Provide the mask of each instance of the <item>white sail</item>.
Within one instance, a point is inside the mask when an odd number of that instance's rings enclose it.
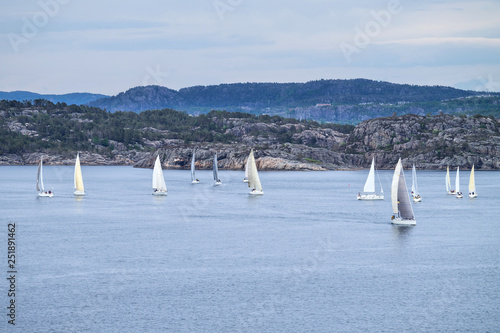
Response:
[[[38,192],[44,192],[43,178],[42,165],[42,158],[38,167],[37,173],[37,177],[36,188]]]
[[[41,157],[38,167],[37,171],[37,175],[36,188],[38,193],[38,197],[52,197],[53,195],[52,191],[45,191],[43,181],[43,162]]]
[[[413,225],[416,223],[415,218],[409,196],[402,166],[401,159],[399,159],[394,172],[391,189],[391,201],[394,215],[393,218],[393,224],[408,224]]]
[[[191,164],[191,181],[195,181],[196,180],[195,173],[195,152],[193,149],[193,154]]]
[[[159,155],[158,155],[154,165],[152,181],[152,186],[155,191],[154,193],[157,192],[167,192],[167,188],[165,182],[162,169],[160,160]]]
[[[449,166],[447,166],[446,179],[445,177],[446,190],[448,193],[452,192],[451,185],[449,169]]]
[[[398,202],[398,192],[400,176],[402,166],[399,160],[396,166],[393,176],[391,187],[391,202],[394,215],[399,213]]]
[[[413,163],[412,170],[412,195],[414,202],[421,202],[422,199],[419,193],[417,179],[416,169],[414,164]]]
[[[380,178],[379,180],[381,187],[381,194],[377,194],[375,188],[375,161],[373,157],[369,173],[363,189],[363,194],[359,193],[357,197],[358,200],[383,200],[384,198],[383,190],[382,185],[380,181]]]
[[[455,181],[455,190],[457,193],[460,192],[459,174],[459,167],[457,167],[457,171]]]
[[[475,165],[473,165],[471,170],[469,182],[469,196],[472,197],[477,197],[476,189],[475,184],[474,166]]]
[[[215,184],[220,184],[219,174],[218,173],[217,159],[217,155],[215,152],[213,163],[213,173],[214,181],[217,183]]]
[[[84,188],[82,175],[81,168],[80,164],[79,153],[78,153],[76,158],[74,174],[74,190],[75,188],[74,194],[77,195],[84,195]]]
[[[373,157],[369,174],[364,186],[364,192],[368,193],[372,193],[375,192],[375,170],[374,159]]]
[[[401,217],[407,219],[415,219],[414,214],[407,189],[407,187],[402,166],[400,161],[401,168],[399,184],[398,189],[398,197],[399,201],[398,206],[400,213]]]
[[[247,161],[248,167],[248,186],[252,189],[250,193],[251,194],[263,194],[263,190],[258,173],[253,151],[252,149],[249,156]]]

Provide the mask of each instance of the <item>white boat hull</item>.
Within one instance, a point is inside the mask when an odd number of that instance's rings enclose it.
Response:
[[[85,192],[83,191],[75,190],[74,193],[75,196],[85,196]]]
[[[244,184],[245,183],[248,183],[248,179],[244,178],[246,179],[243,179]]]
[[[214,186],[218,186],[221,185],[221,182],[218,181],[214,183]]]
[[[463,194],[461,193],[457,193],[456,196],[456,198],[463,198]]]
[[[194,180],[190,183],[195,184],[197,184],[201,181],[197,180]]]
[[[38,197],[53,197],[53,193],[43,192],[39,192],[38,195]]]
[[[167,196],[167,191],[154,191],[152,194],[155,196]]]
[[[261,195],[265,194],[263,192],[263,189],[262,191],[258,191],[254,189],[250,191],[249,194],[252,195]]]
[[[477,193],[473,193],[475,194],[469,194],[469,197],[472,198],[476,198],[477,197]]]
[[[357,200],[384,200],[384,195],[374,194],[362,194],[357,196]]]
[[[391,223],[395,225],[408,225],[406,226],[416,225],[416,220],[414,219],[404,219],[400,217],[394,217],[391,219]]]
[[[456,192],[454,191],[448,191],[448,195],[456,195]]]
[[[413,201],[416,202],[421,202],[422,200],[422,198],[420,197],[413,197]]]

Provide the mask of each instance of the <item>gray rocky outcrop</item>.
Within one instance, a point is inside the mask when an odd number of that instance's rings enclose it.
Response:
[[[473,117],[442,115],[429,117],[413,115],[373,119],[360,123],[349,136],[346,142],[346,152],[364,155],[363,166],[368,166],[372,156],[376,156],[378,168],[393,168],[400,156],[407,165],[415,164],[418,169],[444,169],[448,165],[459,166],[466,169],[471,168],[473,163],[478,169],[489,170],[500,170],[500,125],[497,120],[491,117]]]
[[[361,123],[349,134],[343,134],[329,128],[307,127],[302,123],[295,124],[249,123],[242,119],[222,119],[230,132],[238,139],[231,143],[207,143],[187,144],[183,140],[162,138],[154,141],[145,139],[142,147],[132,148],[119,142],[110,140],[109,145],[112,149],[94,145],[94,152],[80,151],[81,163],[85,165],[132,165],[136,167],[151,168],[155,158],[159,153],[164,168],[181,169],[189,169],[193,150],[196,149],[196,169],[212,169],[214,153],[218,154],[218,165],[220,169],[242,170],[250,150],[254,149],[257,165],[260,170],[340,170],[364,168],[369,167],[372,157],[376,158],[377,169],[393,169],[398,159],[402,158],[406,167],[414,163],[418,169],[445,169],[447,165],[470,169],[474,163],[476,169],[489,170],[500,170],[500,123],[492,117],[474,117],[443,115],[437,116],[405,115],[405,116],[380,118],[367,120]],[[42,156],[46,165],[73,165],[77,151],[61,153],[40,152],[0,155],[0,165],[12,165],[37,164]],[[24,125],[13,122],[10,127],[23,135],[29,136]],[[278,136],[288,135],[294,143],[280,143]],[[145,128],[144,131],[158,131],[153,128]]]
[[[133,165],[136,167],[152,168],[157,155],[159,155],[164,168],[177,169],[188,169],[190,166],[193,150],[196,149],[196,160],[195,164],[197,169],[212,169],[214,154],[217,153],[219,168],[229,170],[243,170],[247,157],[251,150],[251,146],[246,146],[227,144],[219,144],[215,145],[205,145],[191,146],[183,145],[175,147],[162,148],[142,159]],[[305,151],[309,151],[311,148],[301,145],[294,145],[293,151],[286,145],[273,145],[275,146],[263,148],[256,147],[254,150],[257,166],[261,170],[288,170],[292,171],[303,170],[317,170],[315,171],[328,170],[325,167],[315,161],[305,159],[298,154]]]

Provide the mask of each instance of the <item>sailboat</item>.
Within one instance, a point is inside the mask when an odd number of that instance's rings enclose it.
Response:
[[[412,193],[413,201],[416,202],[421,202],[422,199],[419,193],[418,188],[417,180],[416,171],[415,165],[413,163],[412,172]]]
[[[394,216],[392,214],[391,221],[392,224],[403,225],[416,225],[416,221],[409,196],[402,166],[401,159],[399,159],[394,172],[391,189],[391,198]]]
[[[474,168],[474,164],[473,164],[470,175],[469,184],[469,197],[472,198],[476,198],[477,196],[477,194],[475,186],[475,181]]]
[[[460,192],[459,175],[459,167],[457,167],[457,171],[455,180],[455,184],[456,198],[463,198],[463,195],[461,191]]]
[[[247,157],[247,160],[245,164],[245,173],[243,181],[244,183],[248,183],[248,164],[249,160]]]
[[[213,167],[213,173],[215,184],[216,186],[221,185],[221,181],[219,177],[218,171],[217,160],[217,156],[216,152],[214,156]]]
[[[383,200],[384,198],[383,189],[381,186],[381,194],[377,194],[375,188],[375,165],[374,158],[373,158],[369,174],[364,186],[363,193],[364,194],[358,193],[357,200]]]
[[[43,175],[42,166],[43,162],[41,157],[40,162],[40,163],[38,167],[37,174],[36,188],[38,193],[38,197],[53,197],[53,195],[52,191],[45,191],[43,183]]]
[[[85,194],[82,175],[80,163],[79,153],[77,153],[76,162],[75,161],[74,180],[74,195],[77,196],[84,196]]]
[[[263,195],[263,190],[258,173],[253,151],[252,149],[251,151],[247,161],[248,167],[248,185],[251,190],[250,190],[249,194],[254,195]]]
[[[456,195],[455,190],[452,189],[451,186],[449,170],[449,166],[447,166],[446,178],[445,179],[446,186],[446,190],[449,195]]]
[[[155,162],[153,171],[152,184],[153,192],[152,194],[156,196],[166,196],[167,194],[167,189],[164,178],[160,160],[159,155],[158,155]]]
[[[199,178],[198,180],[195,176],[195,152],[193,149],[193,154],[191,164],[191,182],[192,184],[196,184],[199,183]]]

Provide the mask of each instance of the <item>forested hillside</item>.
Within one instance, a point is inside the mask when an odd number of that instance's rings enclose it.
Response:
[[[149,110],[171,109],[180,110],[192,115],[206,114],[214,110],[248,113],[255,115],[274,115],[301,120],[312,120],[320,122],[329,122],[355,125],[365,120],[381,117],[406,114],[429,115],[449,114],[456,115],[471,115],[479,114],[500,117],[500,93],[482,93],[441,86],[420,86],[359,79],[351,80],[320,80],[303,83],[240,83],[205,86],[196,86],[175,90],[160,86],[142,86],[133,88],[112,97],[96,94],[78,93],[59,95],[42,95],[29,92],[17,91],[8,93],[0,92],[0,99],[25,101],[45,99],[54,103],[83,104],[113,112],[118,111],[130,111],[139,112]]]
[[[351,125],[323,124],[315,122],[264,115],[259,116],[237,112],[215,111],[196,116],[169,109],[141,112],[119,112],[111,113],[94,107],[58,104],[42,100],[32,102],[0,101],[0,165],[35,164],[43,157],[46,164],[73,164],[76,152],[80,152],[82,164],[107,165],[133,165],[139,167],[151,167],[156,156],[160,155],[165,168],[188,168],[193,151],[197,150],[197,168],[212,168],[213,155],[217,151],[219,168],[242,169],[250,149],[254,149],[259,168],[270,170],[301,170],[350,169],[368,167],[372,157],[376,155],[378,168],[393,168],[400,156],[404,163],[414,163],[420,169],[444,169],[448,164],[466,169],[475,164],[477,169],[490,170],[500,170],[500,124],[494,116],[413,115],[395,116],[365,120],[355,127]]]
[[[423,115],[431,114],[436,115],[441,113],[474,115],[479,114],[500,116],[500,94],[482,95],[476,92],[460,90],[449,87],[435,86],[421,86],[397,84],[361,79],[355,80],[322,80],[303,83],[240,83],[189,87],[178,91],[158,86],[136,87],[112,97],[100,99],[89,104],[111,111],[133,111],[137,112],[154,109],[172,108],[192,114],[200,114],[207,113],[214,109],[255,114],[266,114],[328,122],[356,124],[364,120],[395,114],[400,115],[411,113]]]
[[[119,112],[111,113],[95,107],[71,105],[60,103],[55,104],[45,100],[35,100],[33,103],[1,100],[0,105],[0,154],[31,152],[45,150],[57,153],[80,150],[110,153],[118,146],[127,150],[134,149],[141,151],[153,149],[161,142],[176,140],[186,143],[235,143],[242,142],[243,138],[235,134],[244,132],[250,136],[273,143],[295,142],[293,136],[312,129],[328,129],[348,133],[355,127],[349,125],[321,124],[311,121],[301,121],[274,116],[263,115],[257,116],[249,114],[215,111],[195,117],[182,112],[169,109],[142,112],[138,114],[134,112]]]

